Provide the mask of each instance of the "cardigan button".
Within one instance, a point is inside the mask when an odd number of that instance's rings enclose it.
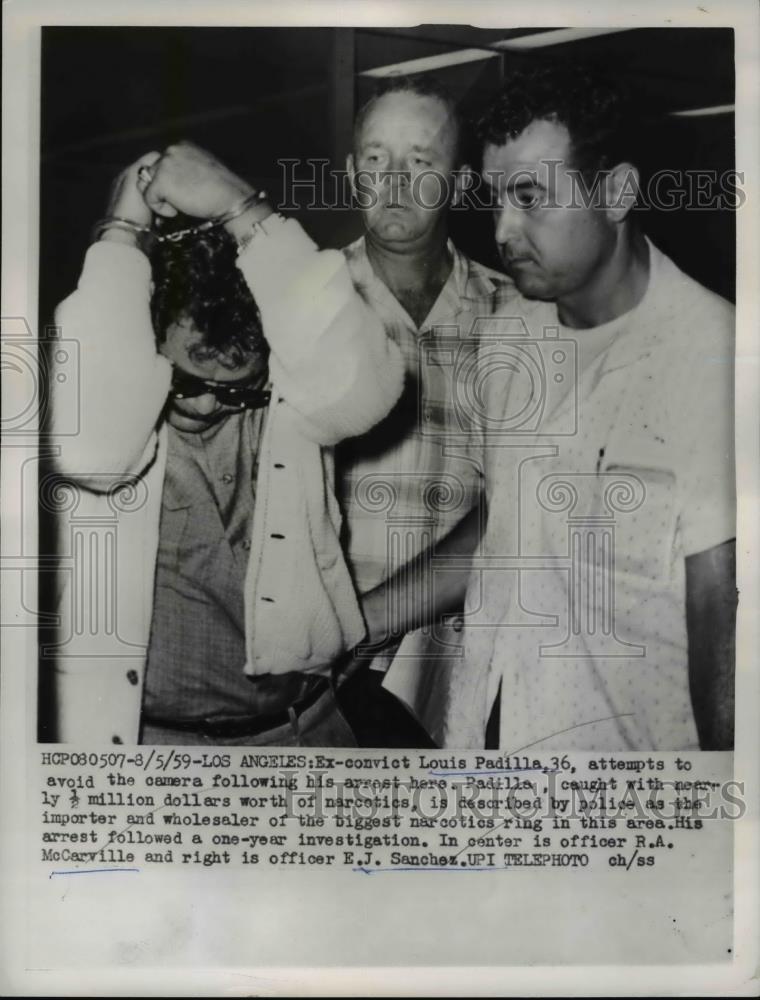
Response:
[[[139,684],[139,677],[137,671],[133,669],[127,671],[126,677],[130,684],[135,685]]]
[[[123,742],[121,738],[117,735],[113,735],[112,738],[111,742],[114,744],[122,744]]]

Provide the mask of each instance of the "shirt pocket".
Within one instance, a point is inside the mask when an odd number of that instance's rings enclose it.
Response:
[[[596,498],[599,509],[614,517],[614,571],[664,585],[671,578],[676,544],[677,513],[676,508],[676,476],[666,469],[624,463],[613,459],[604,468]]]
[[[189,517],[189,508],[185,507],[177,508],[170,507],[163,503],[161,514],[159,536],[158,565],[159,570],[175,574],[179,571],[181,560],[180,552],[181,542],[186,530]]]
[[[228,575],[230,569],[225,560],[225,541],[216,506],[212,498],[199,492],[191,498],[185,490],[172,488],[168,483],[163,498],[159,538],[159,567],[166,574],[170,575],[183,592],[187,591],[206,590],[213,580],[224,579],[223,569]]]

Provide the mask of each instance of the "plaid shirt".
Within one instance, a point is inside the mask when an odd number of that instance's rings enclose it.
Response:
[[[345,518],[347,551],[358,592],[368,593],[420,553],[446,536],[479,501],[482,478],[480,441],[471,424],[472,406],[467,378],[474,377],[478,338],[472,336],[473,321],[499,310],[516,294],[512,280],[467,258],[449,242],[448,248],[454,261],[451,273],[425,322],[419,328],[384,283],[375,274],[367,257],[364,237],[343,249],[355,287],[381,320],[389,337],[400,346],[406,365],[406,387],[401,399],[386,419],[366,434],[343,443],[337,454],[338,488]]]

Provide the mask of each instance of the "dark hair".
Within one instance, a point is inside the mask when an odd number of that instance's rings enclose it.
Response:
[[[238,367],[253,356],[268,357],[268,346],[264,338],[258,308],[236,263],[237,246],[234,240],[223,230],[216,228],[201,234],[175,241],[156,242],[151,252],[153,287],[150,306],[156,340],[159,345],[164,342],[168,328],[174,323],[189,319],[201,335],[201,341],[193,353],[200,360],[215,358],[230,368]]]
[[[630,93],[598,68],[589,64],[541,61],[515,71],[504,82],[501,90],[477,123],[476,130],[481,144],[503,145],[507,140],[517,138],[533,121],[545,120],[564,125],[569,132],[574,165],[585,174],[611,168],[621,162],[632,162],[631,148],[635,143],[635,113]]]
[[[456,129],[455,166],[459,165],[459,158],[461,154],[464,125],[457,103],[450,91],[439,79],[428,74],[410,75],[398,75],[383,78],[372,95],[361,107],[355,116],[353,132],[354,149],[356,149],[357,140],[368,114],[379,100],[388,94],[406,93],[418,96],[435,98],[443,104]]]

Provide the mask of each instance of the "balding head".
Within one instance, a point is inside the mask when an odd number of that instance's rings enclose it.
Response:
[[[393,115],[399,106],[417,106],[422,114],[437,106],[438,110],[430,117],[446,123],[446,143],[450,142],[451,170],[460,166],[462,141],[463,124],[454,99],[447,89],[435,78],[425,75],[416,77],[410,76],[399,76],[386,78],[379,86],[374,94],[360,109],[355,118],[353,134],[353,147],[355,156],[366,124],[370,116],[385,115]],[[405,102],[393,100],[395,94],[420,99]],[[440,109],[444,112],[441,116]]]

